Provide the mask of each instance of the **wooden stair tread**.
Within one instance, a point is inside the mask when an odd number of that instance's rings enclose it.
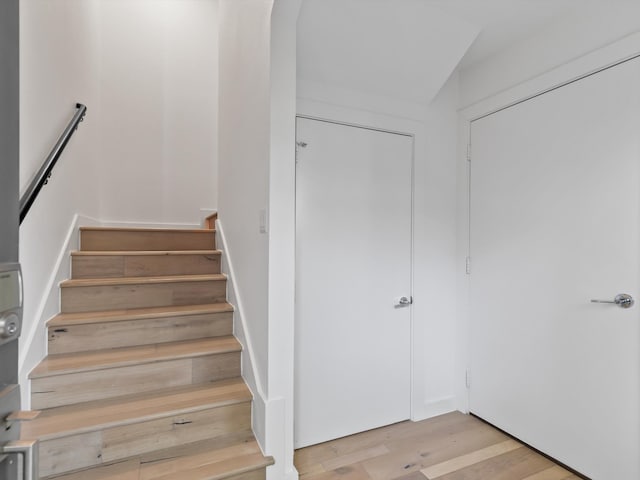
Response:
[[[71,252],[71,256],[150,256],[177,255],[175,256],[184,255],[222,255],[222,250],[156,250],[142,251],[128,250],[126,251],[75,251]]]
[[[215,249],[215,231],[206,229],[174,229],[152,228],[121,228],[99,227],[80,228],[80,250],[84,251],[125,250],[143,251],[156,250],[206,250]]]
[[[66,280],[60,283],[60,288],[86,287],[101,286],[129,285],[142,284],[157,284],[183,282],[221,281],[228,279],[225,274],[208,274],[206,275],[177,275],[146,277],[133,277],[76,279]]]
[[[62,313],[55,316],[47,323],[49,328],[86,324],[114,322],[140,319],[159,318],[216,313],[233,312],[234,308],[231,304],[224,302],[219,303],[195,305],[179,306],[158,307],[131,309],[113,310],[92,312]]]
[[[179,478],[193,480],[217,480],[266,467],[273,464],[273,459],[263,455],[253,436],[245,433],[243,438],[232,437],[232,442],[225,438],[196,442],[175,448],[149,453],[108,465],[81,471],[55,478],[61,480],[157,480],[167,478]],[[217,471],[216,476],[212,476],[211,471]],[[208,472],[200,473],[205,468]]]
[[[178,472],[192,480],[222,480],[231,476],[239,475],[272,465],[274,462],[271,457],[264,457],[261,453],[233,458],[225,462],[221,462],[204,465],[200,467]],[[158,477],[151,477],[155,480],[174,480],[176,475],[172,473]]]
[[[25,439],[40,439],[41,441],[93,431],[110,427],[126,425],[208,409],[251,401],[251,394],[241,377],[202,385],[170,388],[158,391],[53,408],[43,411],[39,417],[23,425],[21,435]]]
[[[64,354],[51,355],[47,357],[30,373],[29,378],[34,379],[47,376],[90,371],[169,360],[240,351],[241,346],[235,337],[231,336],[209,338],[140,346]]]
[[[212,229],[195,228],[197,229],[181,228],[151,228],[129,227],[79,227],[81,232],[89,231],[106,232],[114,232],[118,231],[125,232],[152,232],[175,233],[191,233],[210,234]]]

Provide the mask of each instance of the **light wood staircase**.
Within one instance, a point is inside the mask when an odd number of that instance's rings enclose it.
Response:
[[[263,480],[273,459],[262,455],[251,430],[251,394],[240,376],[241,346],[233,336],[233,307],[226,302],[226,277],[220,273],[221,252],[215,249],[215,233],[212,229],[186,230],[81,228],[81,251],[72,253],[72,278],[61,284],[61,313],[48,322],[49,354],[31,373],[32,409],[42,410],[38,417],[22,424],[22,438],[40,439],[40,479],[77,480]]]

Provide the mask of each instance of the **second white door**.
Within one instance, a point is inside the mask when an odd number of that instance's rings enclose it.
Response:
[[[640,93],[640,60],[634,60],[590,76],[472,123],[471,200],[471,377],[470,404],[472,412],[595,480],[637,480],[640,476],[640,328],[638,305],[626,309],[612,302],[619,294],[640,295],[639,247],[640,243]],[[612,303],[593,303],[593,299]]]
[[[296,310],[295,443],[298,448],[408,419],[410,415],[411,326],[410,305],[399,306],[399,298],[411,296],[411,215],[413,139],[409,136],[303,118],[297,118],[298,157],[296,181]]]

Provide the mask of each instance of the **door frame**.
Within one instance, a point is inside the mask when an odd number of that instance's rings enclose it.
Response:
[[[361,122],[333,119],[329,117],[297,113],[296,118],[296,142],[298,141],[297,122],[299,118],[373,131],[408,137],[412,140],[412,147],[410,164],[411,186],[410,218],[411,222],[410,241],[410,267],[409,294],[414,297],[414,252],[415,240],[414,236],[415,228],[415,169],[416,147],[416,135],[399,129],[367,124],[369,122]],[[410,419],[414,420],[423,418],[418,410],[419,400],[416,396],[420,386],[417,380],[417,367],[416,358],[415,329],[416,325],[413,304],[409,310],[410,324],[410,363],[409,367],[410,385],[409,397],[410,403]],[[297,223],[294,227],[295,244],[297,252]],[[297,213],[297,195],[294,195],[294,208]],[[297,277],[293,288],[297,292]],[[295,258],[296,272],[298,259],[296,254]],[[297,171],[295,180],[297,192]],[[294,383],[296,366],[294,363]],[[294,350],[297,344],[294,337]],[[294,300],[298,294],[294,294]],[[298,147],[296,144],[296,153]]]
[[[466,273],[467,259],[470,255],[471,237],[470,225],[471,219],[471,176],[469,159],[473,162],[471,128],[474,121],[485,117],[621,64],[640,57],[640,33],[636,33],[609,45],[605,46],[527,81],[492,96],[459,112],[458,175],[458,190],[457,235],[458,241],[457,262],[458,292],[459,298],[466,300],[459,304],[458,315],[459,341],[456,352],[457,364],[455,383],[457,409],[468,414],[470,403],[468,386],[472,380],[473,372],[470,360],[471,343],[470,276]]]

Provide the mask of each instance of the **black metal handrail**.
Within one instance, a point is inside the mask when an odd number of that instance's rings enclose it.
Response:
[[[48,156],[38,171],[29,184],[25,192],[20,199],[20,224],[22,223],[43,186],[47,184],[50,177],[51,177],[52,171],[70,139],[78,127],[79,123],[83,121],[86,114],[87,108],[84,104],[77,103],[76,106],[77,111]]]

